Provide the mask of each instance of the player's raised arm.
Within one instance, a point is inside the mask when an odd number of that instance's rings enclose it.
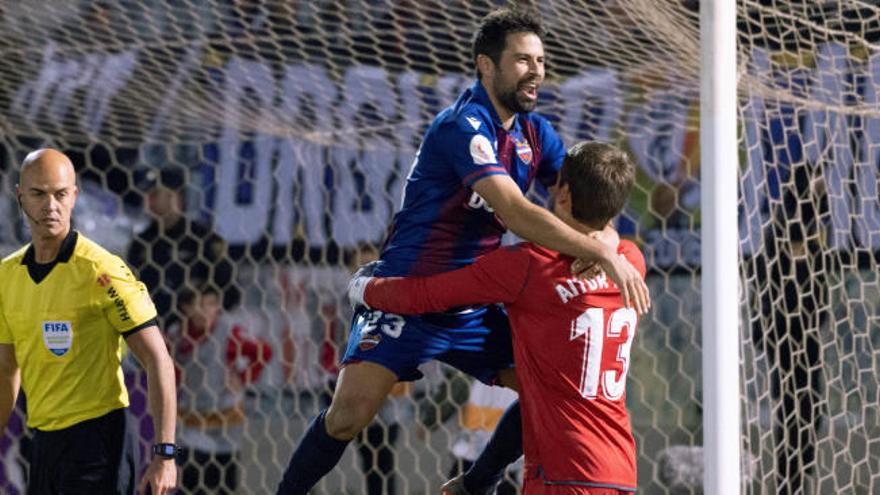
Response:
[[[644,281],[635,268],[627,261],[618,255],[615,250],[599,241],[579,232],[568,226],[549,211],[529,201],[509,176],[499,174],[487,176],[474,183],[472,187],[495,211],[508,228],[518,236],[546,247],[580,259],[596,261],[620,289],[626,306],[633,307],[641,313],[645,313],[650,305],[649,293]]]
[[[481,257],[473,264],[461,269],[427,277],[398,277],[380,278],[355,276],[349,287],[349,296],[353,304],[365,305],[371,308],[399,314],[416,314],[441,311],[454,307],[477,304],[513,302],[521,292],[526,282],[531,259],[525,249],[515,246],[500,249]]]
[[[0,344],[0,435],[1,437],[15,404],[20,385],[20,371],[16,360],[14,348],[13,344]]]

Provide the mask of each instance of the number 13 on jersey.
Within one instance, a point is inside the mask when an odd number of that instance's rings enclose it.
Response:
[[[624,308],[612,311],[606,325],[605,310],[601,308],[590,308],[571,322],[570,340],[578,339],[583,335],[585,339],[579,389],[582,396],[588,399],[597,399],[601,382],[603,396],[610,401],[620,400],[625,390],[626,377],[629,366],[629,358],[637,321],[635,309]],[[618,339],[626,330],[626,338],[622,343],[609,341],[610,345],[617,345],[616,361],[622,365],[622,370],[602,370],[602,358],[607,337],[611,339]]]

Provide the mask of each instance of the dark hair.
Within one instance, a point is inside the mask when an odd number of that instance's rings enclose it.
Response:
[[[635,168],[627,153],[610,144],[598,142],[580,142],[571,147],[566,154],[560,174],[560,186],[568,184],[572,200],[572,216],[580,222],[594,228],[600,229],[622,210],[626,203],[635,181]]]
[[[474,36],[472,46],[474,64],[480,54],[488,56],[496,65],[500,63],[501,54],[506,46],[507,35],[515,33],[533,33],[543,40],[544,32],[539,15],[534,11],[516,7],[502,8],[491,12],[483,18]],[[480,77],[479,70],[477,70],[477,77]]]

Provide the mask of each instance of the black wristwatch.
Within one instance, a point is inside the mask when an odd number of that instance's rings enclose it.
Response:
[[[174,459],[178,453],[178,449],[176,445],[172,443],[159,443],[153,445],[151,450],[153,455],[166,459]]]

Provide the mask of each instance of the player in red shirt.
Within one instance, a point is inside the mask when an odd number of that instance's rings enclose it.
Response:
[[[636,492],[635,445],[625,404],[625,380],[638,317],[635,309],[625,308],[620,291],[604,273],[585,281],[570,274],[573,258],[531,243],[524,243],[490,252],[466,268],[429,277],[409,278],[356,277],[348,291],[353,302],[378,310],[402,314],[419,314],[472,304],[499,302],[505,305],[510,319],[521,404],[526,475],[524,489],[527,494],[579,494],[600,495]],[[622,210],[634,183],[634,167],[626,154],[611,145],[600,143],[579,143],[569,150],[560,173],[555,194],[554,213],[567,224],[585,234],[600,229]],[[632,242],[622,241],[617,251],[645,275],[645,261],[640,251]]]

